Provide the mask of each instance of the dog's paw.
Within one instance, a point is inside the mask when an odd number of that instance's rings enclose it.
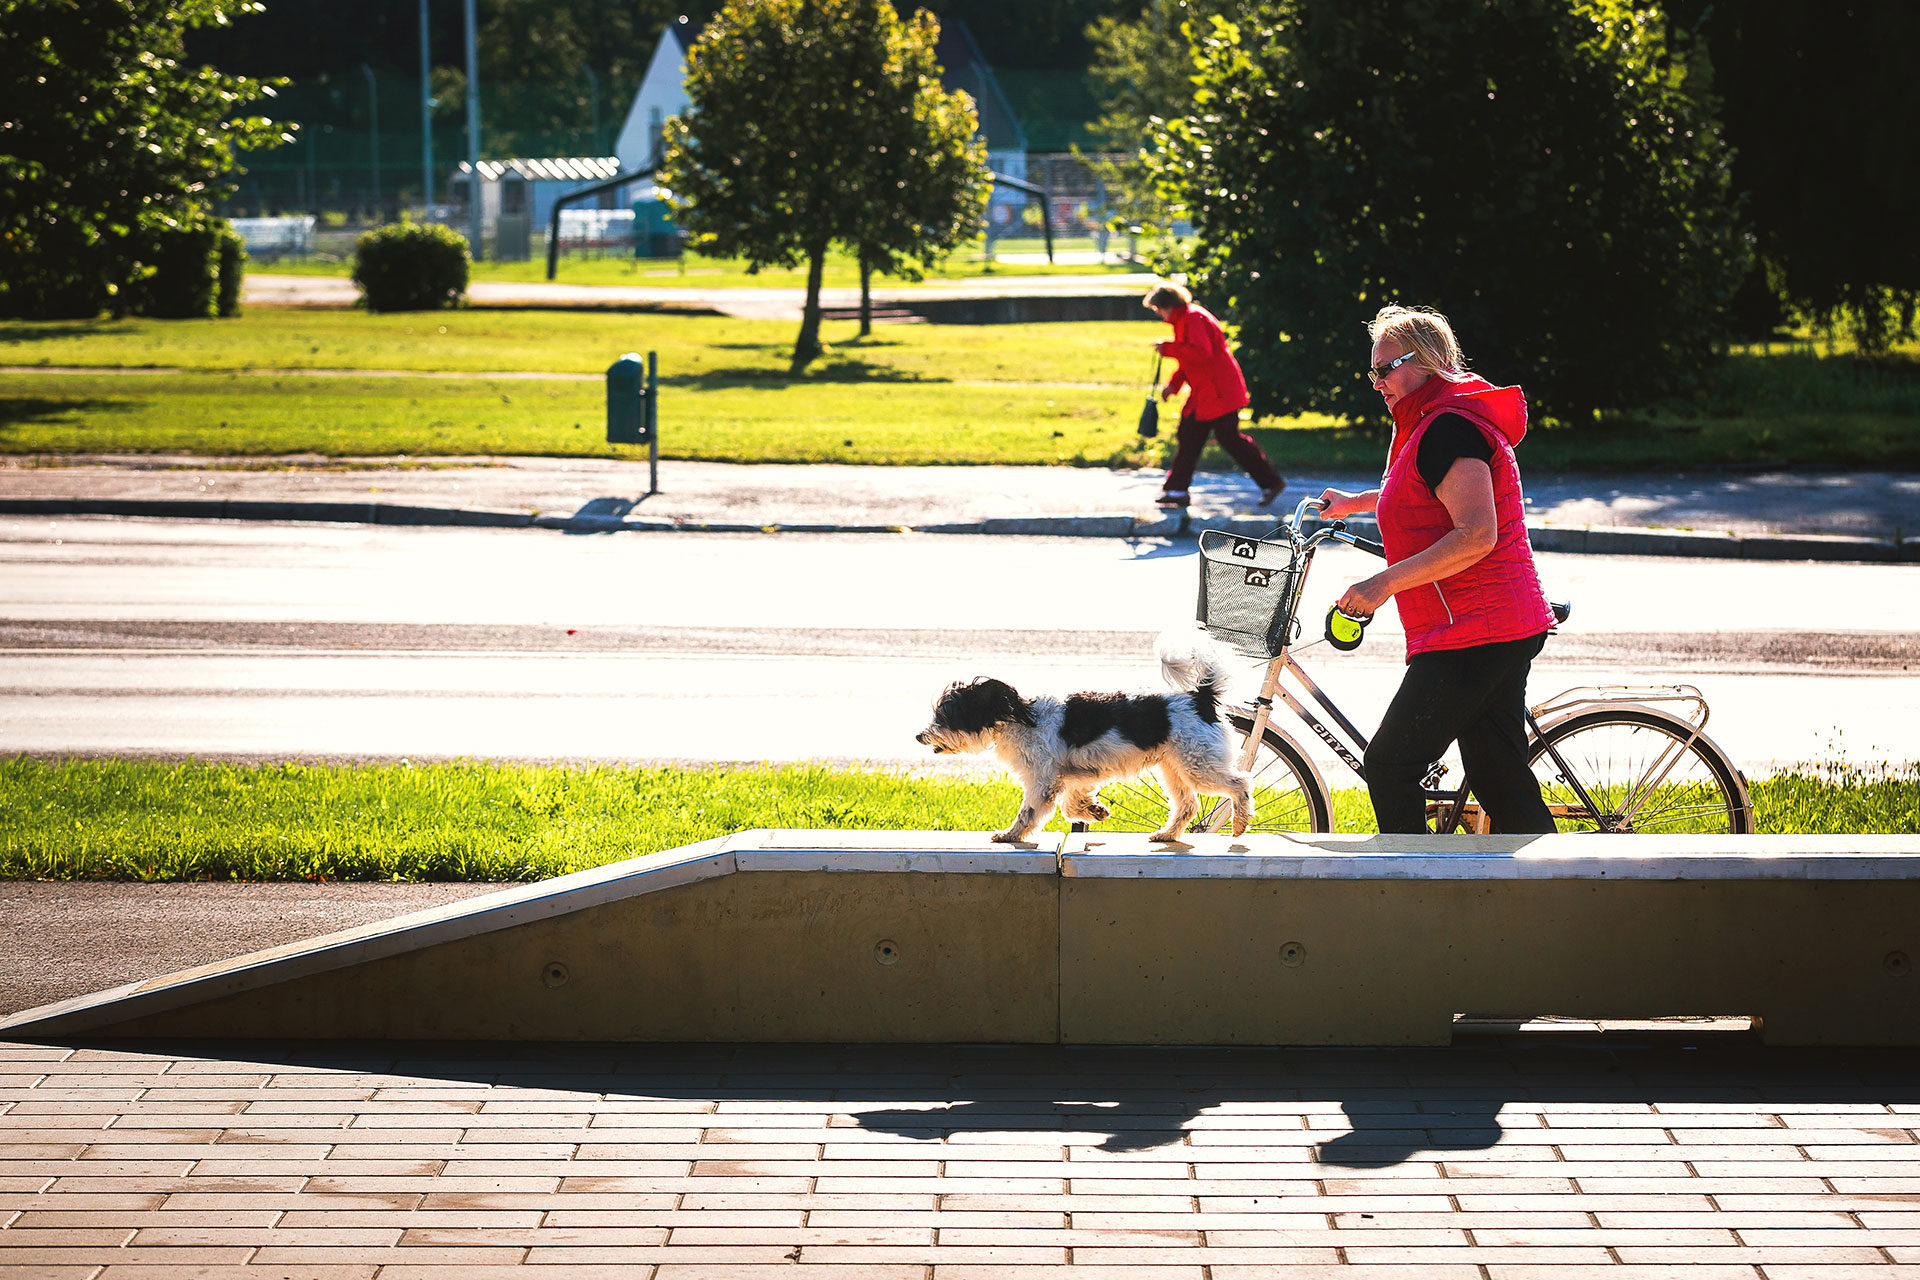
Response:
[[[1249,825],[1245,816],[1236,814],[1232,823],[1232,834],[1236,837],[1244,835]]]
[[[1103,822],[1111,818],[1111,811],[1108,806],[1096,800],[1090,803],[1086,810],[1087,820],[1093,822]]]
[[[1178,830],[1166,829],[1148,836],[1149,842],[1178,842],[1182,833]]]
[[[1004,832],[996,832],[991,837],[991,841],[999,843],[1020,843],[1020,838],[1016,833],[1009,831]]]

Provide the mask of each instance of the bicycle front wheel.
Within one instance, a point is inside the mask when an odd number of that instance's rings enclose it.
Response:
[[[1579,713],[1546,729],[1530,746],[1530,763],[1561,832],[1745,834],[1753,830],[1751,802],[1744,778],[1723,750],[1680,718],[1647,708],[1608,708]]]
[[[1332,830],[1330,798],[1316,768],[1292,740],[1268,727],[1251,769],[1255,815],[1249,831],[1326,833]],[[1158,831],[1164,827],[1169,812],[1165,794],[1154,779],[1144,776],[1107,784],[1100,789],[1100,798],[1111,811],[1109,819],[1097,825],[1103,831]],[[1230,830],[1230,805],[1225,799],[1203,795],[1193,829]],[[1233,707],[1225,714],[1236,756],[1254,727],[1252,712]]]

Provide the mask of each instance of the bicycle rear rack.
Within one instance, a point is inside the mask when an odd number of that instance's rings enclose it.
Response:
[[[1667,686],[1581,686],[1566,690],[1531,708],[1532,716],[1543,725],[1551,719],[1558,719],[1579,709],[1629,704],[1672,703],[1689,704],[1689,710],[1682,716],[1692,727],[1692,739],[1700,735],[1709,717],[1709,709],[1700,689],[1689,684]]]

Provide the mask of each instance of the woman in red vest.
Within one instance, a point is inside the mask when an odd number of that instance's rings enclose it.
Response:
[[[1260,505],[1270,505],[1286,485],[1256,442],[1239,429],[1239,411],[1250,402],[1245,382],[1217,318],[1194,302],[1185,287],[1166,283],[1150,291],[1142,303],[1173,328],[1174,339],[1156,344],[1161,355],[1177,359],[1178,369],[1160,394],[1165,401],[1185,385],[1190,390],[1177,427],[1175,455],[1157,502],[1162,506],[1187,507],[1191,477],[1209,436],[1213,436],[1261,488]]]
[[[1526,755],[1525,692],[1530,665],[1554,620],[1538,577],[1524,521],[1524,502],[1514,450],[1527,431],[1527,404],[1519,387],[1497,387],[1469,372],[1447,319],[1436,311],[1388,306],[1372,320],[1371,380],[1391,413],[1394,429],[1381,487],[1358,494],[1326,489],[1324,518],[1376,511],[1389,567],[1347,589],[1337,605],[1352,617],[1369,616],[1392,597],[1407,633],[1407,673],[1365,755],[1366,779],[1381,832],[1416,833],[1427,831],[1421,782],[1427,769],[1457,740],[1467,776],[1496,833],[1544,833],[1556,830]]]

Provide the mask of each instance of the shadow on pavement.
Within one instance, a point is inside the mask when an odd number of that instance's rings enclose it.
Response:
[[[1000,1132],[1022,1141],[1057,1133],[1059,1145],[1117,1154],[1246,1146],[1246,1164],[1273,1162],[1278,1138],[1322,1167],[1373,1169],[1485,1151],[1516,1131],[1539,1132],[1546,1107],[1591,1112],[1707,1111],[1733,1104],[1743,1111],[1883,1108],[1920,1105],[1920,1049],[1772,1049],[1738,1033],[1534,1033],[1471,1039],[1443,1048],[1399,1049],[539,1044],[479,1044],[85,1041],[83,1046],[368,1076],[380,1075],[579,1095],[588,1109],[595,1100],[816,1101],[831,1124],[929,1141]]]

